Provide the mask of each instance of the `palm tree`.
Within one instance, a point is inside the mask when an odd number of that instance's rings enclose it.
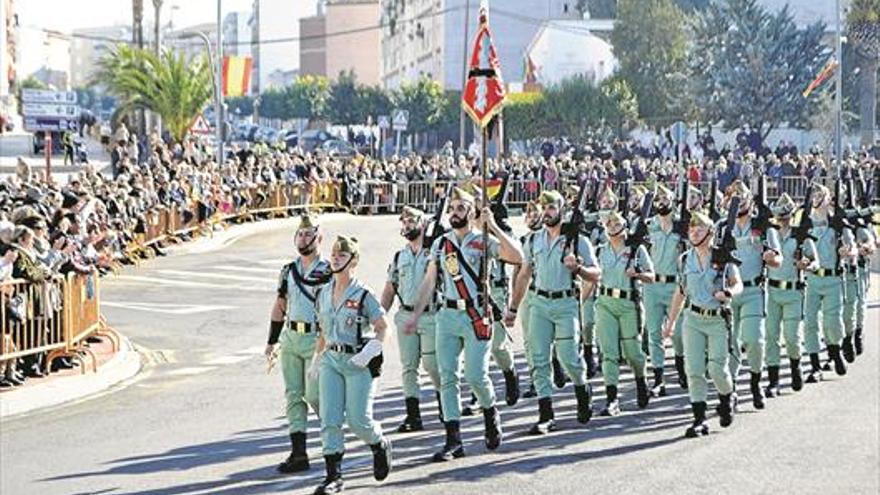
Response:
[[[210,64],[204,56],[189,60],[182,54],[166,50],[157,55],[148,50],[139,49],[120,44],[116,49],[100,60],[94,81],[105,85],[118,99],[122,111],[129,112],[145,108],[160,115],[165,126],[176,141],[182,141],[194,120],[210,101],[212,94],[211,69]]]
[[[859,107],[861,136],[861,145],[871,145],[874,141],[874,130],[876,122],[878,70],[880,63],[880,0],[853,0],[847,20],[848,26],[848,36],[856,53],[860,70],[858,78]]]

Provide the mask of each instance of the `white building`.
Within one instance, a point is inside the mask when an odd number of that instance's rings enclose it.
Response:
[[[117,25],[73,30],[71,42],[70,61],[71,86],[75,88],[87,86],[95,72],[99,60],[112,50],[115,45],[112,40],[131,40],[131,25]]]
[[[319,14],[320,0],[254,0],[254,20],[252,27],[255,31],[253,38],[255,44],[251,47],[255,57],[254,71],[257,78],[257,89],[261,91],[271,87],[273,82],[279,80],[278,74],[298,73],[300,50],[300,19]]]
[[[251,28],[249,24],[251,13],[245,11],[228,13],[224,19],[223,24],[223,37],[224,55],[241,56],[246,56],[251,55]]]
[[[546,87],[560,82],[570,77],[582,75],[599,82],[611,76],[618,66],[617,61],[612,52],[612,46],[589,30],[590,21],[576,20],[554,20],[547,22],[542,26],[529,46],[526,53],[534,69],[536,82]]]

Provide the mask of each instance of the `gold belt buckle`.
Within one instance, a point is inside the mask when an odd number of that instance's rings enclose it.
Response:
[[[621,296],[621,289],[615,288],[613,288],[611,292],[612,292],[612,297],[616,298],[620,298]]]
[[[301,334],[305,333],[306,329],[306,325],[304,322],[298,321],[296,322],[295,323],[295,330],[296,332]]]

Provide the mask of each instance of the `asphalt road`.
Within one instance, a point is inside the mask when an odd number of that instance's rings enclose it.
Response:
[[[310,422],[309,450],[314,466],[305,476],[281,476],[274,469],[288,450],[281,377],[277,370],[268,376],[262,354],[278,268],[291,254],[293,221],[283,221],[280,228],[241,239],[217,251],[179,254],[153,260],[103,283],[102,298],[108,320],[140,347],[148,363],[138,378],[103,396],[3,422],[0,426],[0,493],[7,494],[205,494],[310,493],[323,476],[317,421]],[[430,389],[423,390],[427,431],[414,434],[393,434],[395,469],[378,493],[564,493],[568,491],[603,493],[880,493],[880,458],[878,454],[878,309],[869,310],[866,352],[842,379],[834,376],[795,395],[788,388],[788,372],[783,373],[785,395],[768,401],[767,410],[755,412],[747,396],[732,428],[722,430],[711,414],[711,436],[687,441],[682,435],[691,418],[686,396],[673,384],[669,395],[638,411],[631,374],[622,376],[623,414],[616,418],[597,418],[585,427],[574,421],[574,396],[570,385],[558,393],[555,401],[560,430],[543,438],[523,434],[538,415],[535,399],[523,400],[513,408],[501,406],[506,442],[496,453],[488,453],[482,444],[482,418],[465,419],[463,426],[468,457],[442,466],[427,461],[444,440]],[[368,218],[333,215],[325,217],[325,252],[336,233],[344,232],[360,238],[364,255],[359,276],[378,291],[394,249],[401,244],[395,217]],[[393,431],[403,416],[396,347],[392,340],[375,410],[386,431]],[[370,450],[349,434],[345,463],[347,491],[365,493],[378,487],[370,472]],[[520,351],[516,357],[523,379],[527,375]],[[495,372],[497,391],[503,396],[503,379]],[[519,329],[513,331],[519,350]],[[597,379],[598,398],[604,394]],[[739,386],[747,390],[746,377]]]

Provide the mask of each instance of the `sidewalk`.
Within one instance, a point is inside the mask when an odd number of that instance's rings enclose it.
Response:
[[[142,365],[140,355],[127,339],[123,338],[118,352],[114,353],[109,338],[102,337],[101,342],[90,345],[89,349],[95,353],[98,365],[97,372],[91,370],[91,360],[85,359],[86,371],[82,372],[82,366],[55,372],[44,378],[28,378],[24,385],[0,390],[0,418],[6,419],[10,417],[58,405],[80,399],[89,398],[134,376],[140,371]]]

